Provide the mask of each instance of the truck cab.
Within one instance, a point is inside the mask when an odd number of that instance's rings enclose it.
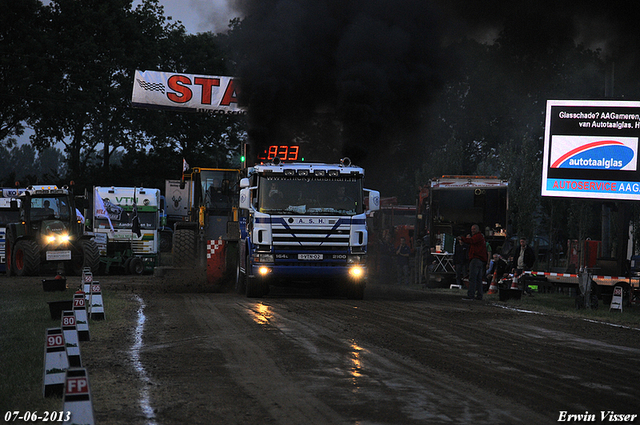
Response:
[[[272,163],[257,165],[249,169],[246,178],[241,180],[240,207],[244,212],[240,220],[239,260],[236,276],[238,289],[250,296],[262,296],[268,292],[270,284],[295,284],[312,281],[325,286],[336,286],[350,298],[359,299],[363,298],[366,275],[366,259],[368,239],[365,203],[365,192],[369,192],[369,210],[379,209],[379,192],[364,189],[364,169],[351,165],[349,160],[336,164],[312,163],[283,163],[277,160]]]

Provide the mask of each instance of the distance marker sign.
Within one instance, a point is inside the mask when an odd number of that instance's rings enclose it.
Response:
[[[618,200],[640,200],[640,170],[638,153],[640,134],[640,102],[616,101],[547,100],[544,152],[541,195],[545,196]]]

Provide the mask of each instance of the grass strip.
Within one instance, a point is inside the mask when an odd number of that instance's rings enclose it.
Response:
[[[46,329],[61,327],[60,320],[52,320],[47,301],[72,300],[74,292],[80,285],[80,276],[68,277],[68,287],[67,291],[43,292],[42,279],[38,277],[1,279],[0,284],[0,375],[4,378],[0,379],[0,414],[4,415],[8,411],[30,412],[59,411],[64,407],[61,397],[43,397],[44,346]],[[92,343],[108,336],[110,326],[130,319],[127,314],[134,302],[128,294],[106,291],[103,284],[103,298],[106,320],[102,321],[90,320],[91,341],[80,343],[82,356],[82,345]],[[87,371],[91,380],[91,370]]]

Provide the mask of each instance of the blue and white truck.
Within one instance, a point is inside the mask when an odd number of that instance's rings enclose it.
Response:
[[[364,169],[351,164],[347,157],[337,164],[297,162],[284,164],[276,158],[273,162],[259,165],[247,169],[247,176],[240,181],[240,229],[239,258],[236,276],[236,288],[250,297],[259,297],[268,293],[270,284],[291,285],[314,282],[329,292],[339,292],[352,299],[363,299],[366,276],[366,259],[368,238],[366,218],[368,212],[379,209],[380,197],[379,191],[364,189]],[[365,193],[368,193],[368,207],[365,207]]]

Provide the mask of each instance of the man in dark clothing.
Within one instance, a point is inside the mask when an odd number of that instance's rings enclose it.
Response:
[[[532,248],[527,244],[527,239],[521,236],[519,245],[515,247],[513,254],[510,259],[511,263],[511,269],[513,273],[515,278],[517,278],[526,270],[531,270],[535,261],[535,254]]]
[[[453,258],[453,262],[456,274],[456,284],[462,287],[462,281],[463,277],[467,274],[469,258],[468,251],[468,246],[459,239],[458,239],[455,246],[454,251]]]
[[[469,244],[469,284],[468,295],[464,298],[470,300],[476,299],[482,301],[483,291],[483,277],[487,260],[487,251],[485,239],[478,225],[474,224],[471,228],[471,234],[466,237],[459,237],[458,239],[465,243]]]

